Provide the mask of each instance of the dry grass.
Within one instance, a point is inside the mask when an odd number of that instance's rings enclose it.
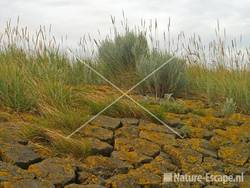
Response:
[[[80,139],[66,138],[63,134],[59,133],[58,132],[57,130],[53,130],[47,129],[43,127],[39,127],[36,125],[27,125],[27,124],[21,128],[19,132],[19,133],[21,137],[43,145],[53,151],[54,155],[59,155],[57,154],[64,155],[64,156],[69,155],[78,158],[85,158],[88,154],[89,156],[89,144],[86,140],[82,139]]]

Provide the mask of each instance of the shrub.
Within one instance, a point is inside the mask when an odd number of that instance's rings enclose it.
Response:
[[[174,58],[173,60],[168,63],[157,72],[155,73],[140,86],[140,90],[144,95],[148,92],[153,94],[157,97],[164,97],[164,94],[169,93],[178,94],[181,90],[185,83],[185,61],[181,59],[177,58]],[[169,60],[172,56],[168,54],[159,51],[153,50],[152,52],[142,57],[137,64],[137,71],[141,79],[145,78],[146,76],[163,64]]]
[[[146,54],[148,50],[148,46],[147,41],[144,35],[133,32],[128,31],[123,35],[118,33],[115,37],[114,40],[108,39],[100,42],[98,49],[98,58],[101,64],[101,68],[104,75],[108,78],[112,80],[117,83],[121,83],[121,80],[125,85],[124,78],[127,78],[126,81],[127,82],[132,79],[133,81],[135,74],[137,58],[138,60],[142,55]]]

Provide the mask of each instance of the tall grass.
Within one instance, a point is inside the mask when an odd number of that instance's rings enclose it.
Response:
[[[188,38],[182,33],[178,34],[176,42],[171,36],[169,25],[167,33],[163,33],[162,38],[158,38],[157,22],[150,22],[149,26],[142,20],[141,25],[131,30],[127,22],[123,23],[123,31],[119,31],[113,19],[114,35],[107,36],[104,40],[94,41],[96,51],[93,57],[83,58],[84,63],[73,59],[63,51],[63,42],[57,42],[55,38],[45,27],[40,27],[34,36],[25,28],[20,27],[19,22],[13,27],[9,21],[4,31],[0,33],[0,105],[18,111],[37,111],[40,115],[52,118],[52,113],[63,114],[68,110],[75,114],[77,108],[84,109],[90,104],[77,88],[89,84],[106,84],[103,80],[99,78],[83,64],[88,63],[118,85],[123,87],[128,88],[165,62],[171,57],[176,56],[172,61],[142,84],[137,91],[144,95],[153,95],[157,97],[162,97],[166,94],[171,93],[176,96],[181,96],[183,92],[195,94],[205,94],[211,103],[222,102],[229,98],[236,102],[238,110],[248,113],[250,112],[250,73],[249,69],[250,59],[249,49],[239,48],[235,40],[228,42],[225,34],[221,36],[219,26],[217,29],[215,38],[208,46],[204,45],[200,37],[195,35]],[[92,103],[86,113],[94,112],[101,108],[98,104]]]
[[[237,42],[236,38],[231,40],[227,39],[226,31],[220,29],[219,22],[216,31],[216,36],[214,40],[210,42],[207,49],[204,46],[200,37],[193,37],[189,40],[192,41],[186,46],[187,52],[187,58],[190,64],[187,67],[186,75],[188,82],[186,86],[189,91],[205,94],[208,98],[210,103],[218,102],[223,103],[228,97],[237,103],[235,104],[240,112],[250,113],[250,65],[250,57],[249,48],[242,45],[242,41],[241,37]]]
[[[27,76],[27,72],[26,68],[20,65],[21,61],[28,61],[28,60],[23,52],[19,50],[16,50],[12,47],[6,51],[0,52],[0,106],[8,107],[14,109],[18,111],[27,111],[34,110],[36,107],[37,98],[33,94],[31,90],[31,81]],[[19,63],[20,60],[20,64]]]
[[[237,104],[238,109],[249,114],[250,110],[250,70],[245,70],[229,69],[224,67],[222,68],[218,68],[210,70],[209,68],[205,68],[198,65],[187,68],[187,80],[189,81],[188,85],[191,91],[196,92],[205,93],[208,97],[209,101],[212,103],[217,102],[221,102],[227,98],[232,98]]]

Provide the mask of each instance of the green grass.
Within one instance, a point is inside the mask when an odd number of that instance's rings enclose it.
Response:
[[[226,98],[226,100],[223,105],[221,111],[223,115],[227,117],[231,115],[236,112],[237,107],[236,104],[232,98],[228,99],[230,98]]]
[[[185,114],[189,112],[190,111],[189,109],[185,107],[184,103],[180,100],[177,100],[171,99],[169,100],[165,100],[160,104],[163,109],[167,112],[170,112],[178,114]]]
[[[38,33],[32,37],[36,40],[31,40],[31,35],[22,32],[22,27],[12,27],[8,24],[6,29],[1,36],[0,45],[0,107],[9,108],[15,111],[34,112],[39,118],[38,124],[46,127],[55,128],[67,133],[73,130],[85,121],[86,117],[97,113],[110,103],[117,96],[105,96],[106,98],[101,100],[89,99],[86,92],[78,88],[83,88],[87,85],[96,86],[107,84],[83,64],[86,63],[93,67],[124,90],[129,88],[138,81],[146,76],[169,59],[174,56],[173,60],[134,90],[136,94],[154,96],[158,99],[170,93],[175,97],[191,95],[205,95],[210,103],[223,103],[228,98],[232,99],[236,105],[225,104],[225,114],[236,111],[250,113],[250,69],[245,65],[249,64],[249,55],[238,50],[235,44],[229,46],[219,37],[210,45],[208,59],[202,44],[200,38],[193,38],[186,40],[180,37],[179,46],[172,46],[172,39],[167,40],[164,34],[164,44],[160,45],[156,37],[157,29],[156,23],[154,29],[151,24],[148,29],[142,26],[131,30],[126,23],[124,31],[119,31],[114,27],[114,35],[107,36],[104,40],[95,41],[96,45],[96,50],[93,57],[79,58],[83,61],[76,60],[63,51],[63,47],[53,39],[52,35],[40,29]],[[120,101],[107,111],[105,115],[124,117],[144,117],[145,113],[139,108],[132,105],[126,101]],[[184,113],[188,111],[180,101],[167,100],[160,105],[160,109],[149,109],[162,118],[164,112]],[[225,51],[229,48],[231,53]],[[164,48],[159,46],[169,46]],[[201,112],[192,112],[198,114]]]
[[[30,88],[31,82],[27,79],[25,74],[22,69],[15,65],[10,63],[8,64],[1,65],[0,72],[0,105],[11,108],[17,111],[28,111],[32,110],[36,107],[37,97],[30,91],[31,87]]]
[[[212,70],[198,65],[188,67],[187,72],[187,78],[188,82],[187,86],[190,91],[205,94],[208,98],[210,103],[214,103],[218,102],[223,103],[227,98],[231,98],[236,104],[239,110],[246,113],[250,113],[250,71],[246,69],[240,70],[231,70],[225,67],[216,68]]]
[[[87,117],[88,112],[79,110],[68,109],[66,110],[58,111],[54,111],[45,115],[44,115],[37,120],[37,124],[43,127],[51,128],[59,130],[66,134],[69,134],[86,122],[88,119],[88,115]]]
[[[85,140],[84,139],[80,139],[76,140],[76,139],[59,138],[52,143],[52,147],[57,153],[65,155],[65,154],[73,156],[79,158],[86,158],[90,153],[89,147],[89,143]]]

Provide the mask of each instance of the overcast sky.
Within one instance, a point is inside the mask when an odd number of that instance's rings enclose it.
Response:
[[[232,36],[236,37],[242,34],[244,41],[244,45],[250,46],[250,0],[211,0],[207,1],[203,0],[98,0],[11,0],[0,0],[0,27],[9,19],[15,20],[20,15],[21,23],[32,29],[36,28],[40,25],[52,26],[53,33],[57,36],[66,35],[67,33],[70,42],[77,43],[80,37],[87,33],[97,33],[98,28],[103,34],[108,33],[110,26],[110,15],[116,16],[117,20],[121,19],[123,9],[130,24],[139,24],[140,19],[157,19],[161,30],[167,29],[168,18],[171,17],[172,23],[172,32],[178,32],[183,31],[188,34],[196,32],[201,35],[204,40],[208,40],[213,37],[217,19],[219,19],[221,26],[226,28],[228,34]]]

